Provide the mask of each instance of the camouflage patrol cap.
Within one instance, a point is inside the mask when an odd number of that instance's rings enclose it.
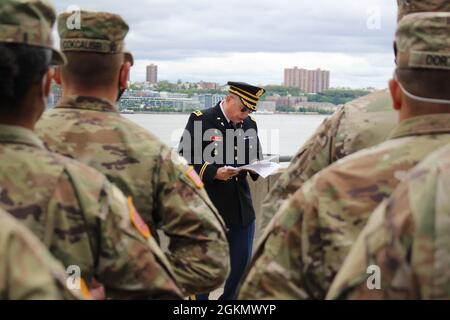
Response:
[[[88,52],[106,54],[113,54],[124,53],[127,60],[134,64],[133,56],[125,50],[125,44],[124,40],[129,30],[128,24],[118,15],[105,12],[80,11],[79,13],[63,13],[58,16],[58,31],[61,41],[61,50],[64,52]],[[70,20],[74,14],[80,14],[80,23],[79,28],[71,25]]]
[[[397,58],[398,68],[418,68],[433,69],[450,70],[450,13],[446,12],[428,12],[426,13],[418,13],[405,16],[400,22],[397,29],[396,37],[396,41],[398,52]]]
[[[23,44],[35,47],[49,48],[52,53],[50,64],[55,65],[61,65],[66,63],[66,59],[64,55],[53,47],[52,28],[55,22],[56,16],[54,9],[46,0],[0,0],[0,43],[8,43]]]
[[[450,0],[397,0],[398,8],[398,21],[400,21],[405,15],[422,12],[450,12]]]

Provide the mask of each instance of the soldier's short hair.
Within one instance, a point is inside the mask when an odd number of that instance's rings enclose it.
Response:
[[[409,92],[417,96],[437,99],[450,100],[450,79],[449,72],[445,70],[415,69],[398,69],[396,71],[398,80],[404,87]]]
[[[106,54],[87,52],[66,52],[66,56],[68,61],[66,65],[61,67],[61,74],[66,83],[75,84],[82,88],[89,88],[108,87],[112,85],[116,85],[118,80],[120,70],[125,60],[124,55],[120,53],[116,54]]]
[[[43,47],[33,47],[21,44],[16,44],[0,43],[0,113],[18,113],[20,104],[34,83],[40,82],[47,71],[49,67],[51,58],[51,50]]]

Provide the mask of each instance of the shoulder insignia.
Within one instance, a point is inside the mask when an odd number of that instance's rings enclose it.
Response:
[[[90,292],[83,278],[80,278],[80,289],[81,295],[84,299],[89,300],[93,299],[92,298],[90,294]]]
[[[200,110],[196,110],[198,111],[191,112],[198,117],[202,116],[203,114]]]
[[[130,217],[132,223],[139,232],[145,239],[149,239],[151,237],[151,233],[149,228],[145,222],[143,220],[135,208],[132,199],[132,197],[128,197],[128,205]]]
[[[194,184],[198,189],[202,189],[204,186],[204,185],[201,179],[193,167],[189,167],[185,174]]]
[[[254,116],[249,116],[251,120],[255,122],[256,124],[256,118],[252,117]]]

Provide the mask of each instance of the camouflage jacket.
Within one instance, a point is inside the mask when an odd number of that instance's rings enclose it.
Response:
[[[450,114],[440,114],[416,117],[403,121],[395,128],[386,142],[371,148],[362,150],[339,161],[314,176],[284,204],[269,225],[256,252],[252,267],[241,291],[241,297],[257,299],[263,298],[286,299],[324,298],[332,281],[361,230],[365,225],[369,216],[381,201],[389,196],[408,171],[431,152],[450,142]]]
[[[173,152],[150,133],[120,115],[115,106],[106,101],[87,97],[70,97],[62,99],[53,110],[47,111],[37,125],[37,132],[51,150],[83,162],[103,173],[128,196],[132,196],[136,207],[155,235],[157,230],[162,230],[170,239],[168,257],[180,284],[185,290],[186,295],[196,293],[207,292],[221,285],[227,276],[229,268],[228,248],[223,221],[203,188],[203,184],[193,169],[187,166],[185,159]]]
[[[6,212],[0,209],[0,300],[55,300],[80,298],[78,293],[70,291],[66,286],[66,275],[63,268],[50,254],[47,250],[33,234],[25,227],[18,222]]]
[[[89,285],[94,277],[104,285],[108,295],[123,294],[128,297],[157,298],[177,298],[180,294],[170,275],[170,268],[164,255],[135,210],[131,201],[126,199],[120,190],[114,186],[100,173],[82,164],[46,150],[40,140],[30,130],[19,127],[0,125],[0,154],[1,158],[0,183],[0,206],[30,228],[44,243],[55,257],[63,263],[65,267],[74,266],[79,269],[80,275]]]
[[[367,95],[347,104],[338,110],[331,117],[326,119],[313,135],[293,158],[290,165],[281,175],[265,199],[262,208],[261,231],[265,228],[284,201],[288,198],[315,174],[336,161],[355,152],[375,145],[385,140],[398,121],[398,117],[393,108],[388,90],[382,90]]]
[[[450,299],[450,200],[449,196],[450,186],[450,146],[446,146],[434,153],[412,170],[405,181],[400,184],[393,195],[379,206],[371,217],[352,248],[328,293],[327,298],[392,299]]]

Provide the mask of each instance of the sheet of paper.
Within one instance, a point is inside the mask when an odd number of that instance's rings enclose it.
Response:
[[[237,168],[240,170],[245,169],[250,170],[255,172],[265,179],[266,178],[275,172],[280,168],[280,164],[268,161],[259,161],[261,162],[256,162],[252,164],[240,167]]]

